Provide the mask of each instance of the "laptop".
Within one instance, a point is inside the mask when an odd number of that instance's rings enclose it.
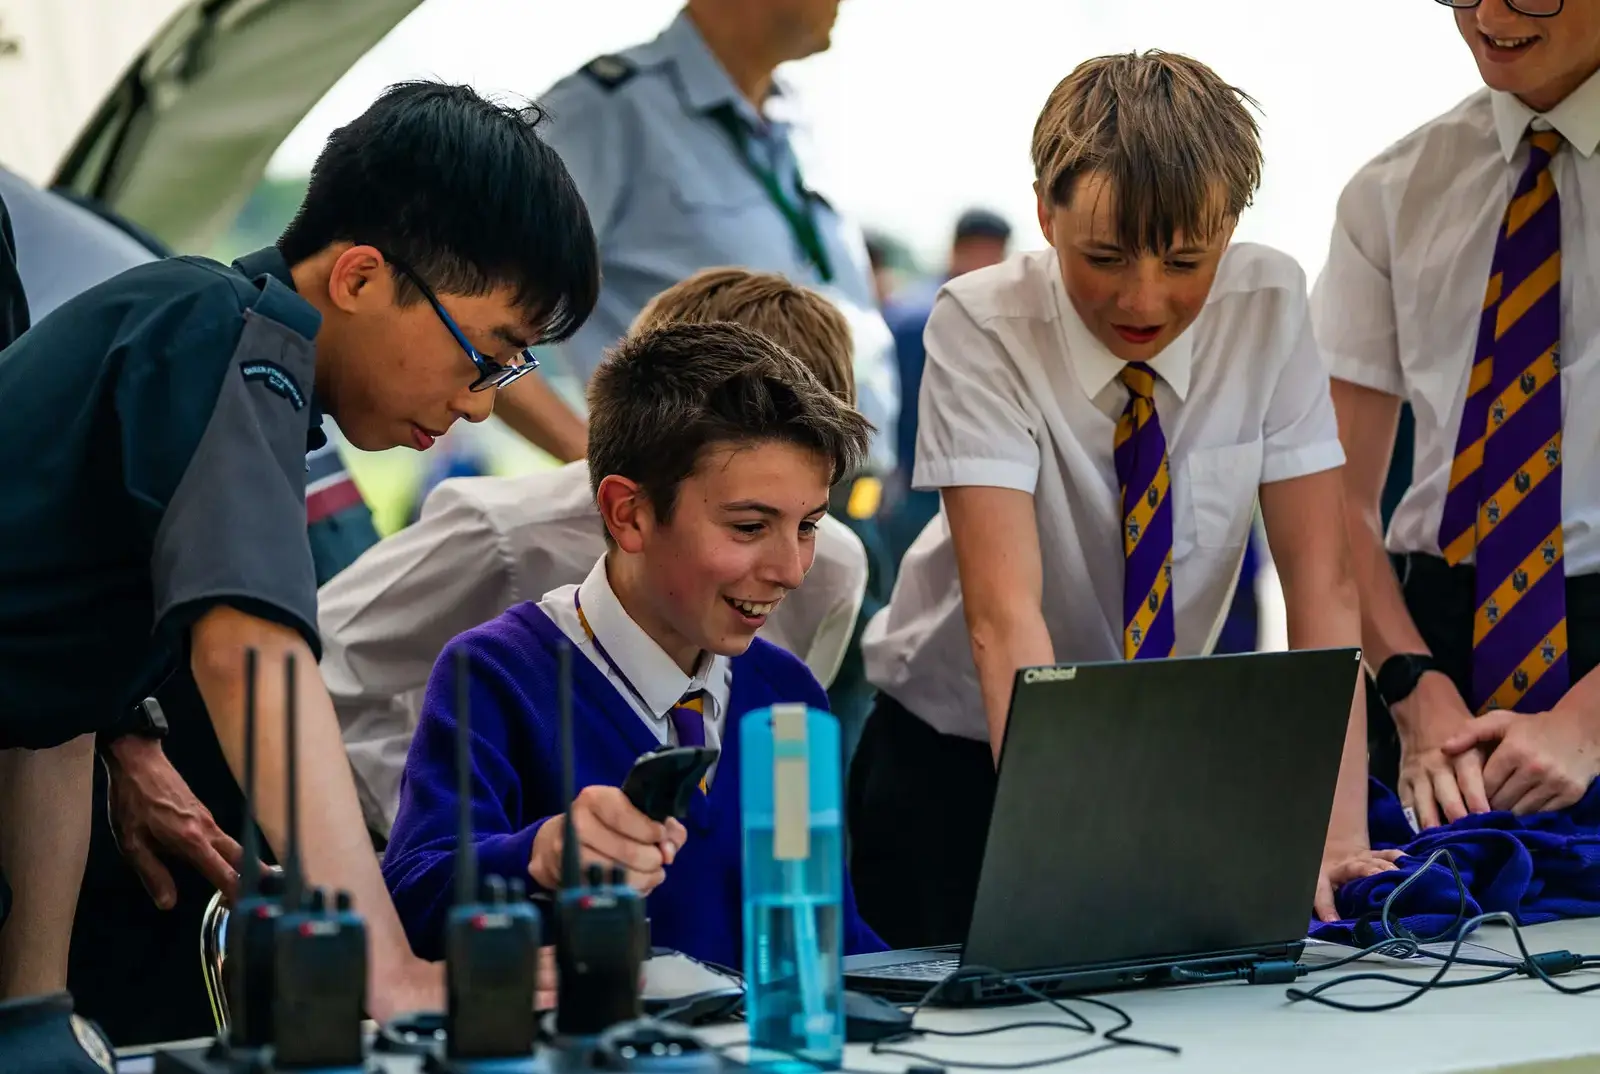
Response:
[[[987,840],[968,937],[963,945],[851,956],[844,960],[845,987],[902,1002],[920,1001],[940,980],[948,982],[929,1003],[968,1006],[1025,999],[1025,992],[988,971],[999,971],[1050,997],[1193,980],[1193,973],[1245,971],[1257,960],[1298,960],[1306,937],[1360,660],[1354,648],[1025,668],[1016,675]]]

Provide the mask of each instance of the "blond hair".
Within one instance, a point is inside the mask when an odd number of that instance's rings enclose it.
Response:
[[[734,322],[760,333],[800,359],[825,388],[851,407],[855,404],[852,333],[844,314],[821,294],[795,284],[780,275],[732,267],[703,269],[658,294],[638,315],[630,328],[630,336],[675,323]]]
[[[1263,163],[1257,123],[1246,106],[1257,103],[1198,61],[1181,55],[1154,50],[1097,57],[1081,64],[1054,88],[1035,123],[1031,151],[1038,191],[1052,206],[1069,204],[1077,178],[1091,171],[1105,175],[1116,198],[1117,243],[1128,251],[1165,252],[1179,232],[1188,240],[1205,241],[1250,204],[1261,180]]]

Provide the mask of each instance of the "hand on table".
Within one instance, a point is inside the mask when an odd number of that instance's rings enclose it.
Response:
[[[1334,922],[1341,919],[1335,905],[1334,894],[1343,884],[1397,868],[1395,863],[1402,853],[1398,850],[1375,851],[1366,846],[1353,846],[1342,848],[1330,845],[1326,848],[1319,872],[1314,903],[1314,911],[1318,919],[1325,922]]]
[[[672,863],[688,837],[682,823],[670,817],[665,823],[655,822],[636,809],[619,788],[594,785],[582,789],[570,809],[580,847],[582,864],[622,865],[627,871],[627,882],[642,894],[648,894],[664,881],[666,867]],[[559,887],[565,825],[561,815],[544,823],[535,836],[528,870],[533,880],[548,891]]]
[[[1445,754],[1469,756],[1484,748],[1492,750],[1483,769],[1483,783],[1491,807],[1520,815],[1567,808],[1581,800],[1600,771],[1600,747],[1578,713],[1558,707],[1552,711],[1526,714],[1500,709],[1482,716],[1443,744]]]
[[[211,813],[196,797],[166,757],[159,740],[130,735],[114,740],[106,754],[109,783],[109,808],[111,824],[119,848],[159,909],[171,909],[177,899],[176,883],[160,856],[175,856],[191,864],[230,901],[234,898],[242,853],[239,844],[217,825]]]
[[[1392,707],[1401,746],[1397,792],[1402,805],[1412,811],[1419,832],[1491,808],[1484,786],[1483,764],[1488,751],[1470,748],[1448,753],[1443,747],[1473,726],[1475,721],[1452,682],[1441,673],[1431,672],[1423,676],[1413,694]]]

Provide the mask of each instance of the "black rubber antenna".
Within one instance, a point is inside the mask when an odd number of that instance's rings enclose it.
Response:
[[[455,655],[457,733],[456,756],[456,770],[458,789],[458,838],[456,888],[456,901],[459,906],[478,902],[477,864],[471,824],[472,767],[470,757],[470,654],[465,646],[458,646]]]
[[[243,820],[241,836],[241,855],[237,899],[241,901],[255,895],[259,882],[259,844],[254,812],[255,804],[257,719],[257,692],[258,650],[249,646],[245,652],[244,769],[244,789]]]
[[[580,884],[580,852],[572,814],[572,808],[575,796],[574,754],[572,720],[572,646],[566,638],[562,638],[558,651],[558,700],[563,768],[563,797],[566,804],[564,824],[561,887],[574,888]]]
[[[300,862],[297,795],[298,789],[296,667],[295,656],[292,652],[285,655],[284,679],[285,699],[286,780],[287,794],[287,844],[284,866],[284,904],[286,912],[296,912],[302,908],[303,890]]]

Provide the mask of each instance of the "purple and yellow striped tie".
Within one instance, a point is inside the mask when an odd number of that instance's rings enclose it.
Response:
[[[706,743],[704,708],[705,698],[704,691],[691,691],[678,701],[668,714],[676,733],[679,747],[704,747]],[[698,786],[702,793],[707,793],[708,777],[704,777]]]
[[[1440,531],[1440,547],[1451,566],[1475,556],[1476,592],[1471,706],[1480,713],[1499,708],[1528,712],[1547,710],[1565,693],[1569,683],[1561,499],[1562,413],[1560,379],[1560,206],[1549,164],[1562,143],[1557,133],[1543,130],[1530,135],[1530,159],[1507,208],[1496,245]]]
[[[1129,363],[1119,375],[1131,393],[1117,426],[1114,459],[1120,488],[1125,558],[1124,591],[1124,655],[1128,660],[1171,657],[1175,648],[1175,623],[1171,590],[1173,533],[1169,460],[1154,400],[1155,373],[1145,363]]]

